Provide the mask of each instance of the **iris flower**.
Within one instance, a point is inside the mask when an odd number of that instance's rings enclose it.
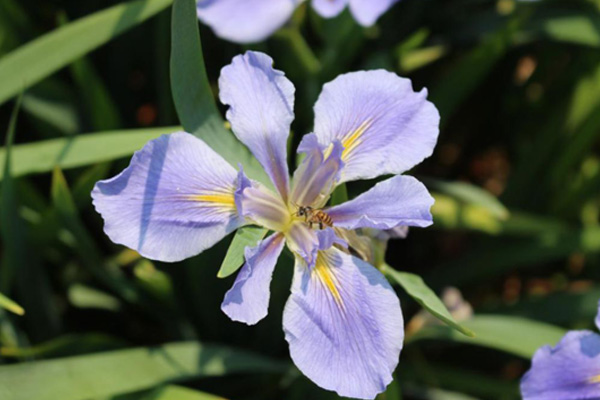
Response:
[[[270,284],[275,264],[286,244],[295,257],[295,269],[290,297],[284,310],[283,327],[293,361],[304,374],[320,386],[348,397],[372,399],[391,382],[403,342],[403,320],[399,299],[380,271],[351,253],[346,247],[358,228],[390,229],[400,226],[426,227],[432,223],[430,211],[433,200],[422,183],[410,176],[396,175],[375,185],[372,189],[341,205],[325,207],[332,192],[340,183],[405,172],[431,154],[437,140],[439,115],[436,109],[426,98],[427,91],[414,92],[410,81],[383,70],[348,73],[325,85],[315,107],[314,132],[303,137],[298,149],[305,157],[290,180],[286,154],[294,103],[294,86],[281,72],[273,69],[271,57],[257,52],[247,52],[222,69],[219,84],[221,101],[230,107],[226,115],[237,138],[246,145],[264,168],[272,183],[272,188],[247,178],[241,168],[237,171],[201,140],[187,133],[177,132],[151,141],[134,155],[128,168],[111,179],[98,182],[92,193],[96,210],[104,217],[106,234],[115,242],[130,247],[149,259],[172,262],[199,254],[239,227],[250,224],[264,227],[273,233],[253,247],[245,249],[245,262],[222,304],[222,310],[233,320],[254,325],[268,314]],[[298,212],[302,206],[325,212],[330,222],[320,226]]]
[[[197,5],[197,13],[200,20],[211,27],[217,36],[236,43],[250,43],[262,41],[267,38],[286,23],[291,17],[294,11],[304,0],[198,0]],[[325,18],[332,18],[341,13],[345,7],[349,6],[351,12],[357,22],[364,26],[372,26],[397,0],[313,0],[312,5],[315,11]]]
[[[521,380],[521,392],[524,400],[595,400],[600,399],[600,335],[587,330],[580,331],[569,331],[554,348],[547,346],[538,349],[533,358],[531,368]],[[600,330],[600,303],[599,311],[595,321],[596,325]]]

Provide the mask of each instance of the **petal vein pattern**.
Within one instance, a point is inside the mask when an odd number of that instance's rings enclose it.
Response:
[[[325,147],[337,139],[345,146],[342,159],[345,164],[340,182],[344,182],[359,179],[368,179],[387,174],[401,174],[432,154],[439,132],[439,114],[435,106],[426,100],[427,94],[426,89],[418,93],[413,91],[410,80],[400,77],[393,73],[381,70],[355,72],[342,75],[324,86],[323,90],[315,106],[315,134],[321,146]]]
[[[397,364],[403,338],[403,321],[399,300],[389,284],[378,270],[359,259],[333,248],[319,253],[315,268],[309,269],[302,260],[297,260],[291,296],[286,305],[284,313],[284,329],[293,360],[303,373],[323,388],[336,391],[339,395],[357,398],[372,399],[391,382],[393,372]]]
[[[238,216],[235,200],[235,190],[239,179],[236,170],[198,138],[182,131],[169,135],[165,135],[148,143],[134,155],[128,168],[114,178],[96,183],[92,194],[94,206],[104,219],[106,234],[116,243],[122,244],[136,250],[142,255],[151,259],[169,262],[178,261],[195,255],[210,247],[230,232],[243,224],[243,220]]]
[[[248,52],[242,56],[235,57],[230,65],[223,68],[219,80],[220,95],[221,101],[230,107],[226,115],[237,138],[247,146],[265,169],[283,199],[287,200],[289,188],[289,174],[287,164],[287,142],[291,123],[294,118],[293,110],[295,89],[292,83],[285,77],[283,73],[272,68],[273,60],[263,53]]]

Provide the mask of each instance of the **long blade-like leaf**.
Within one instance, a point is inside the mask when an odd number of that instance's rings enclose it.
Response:
[[[170,74],[173,99],[181,123],[186,132],[192,133],[199,137],[220,154],[230,163],[236,167],[240,162],[248,175],[270,186],[269,181],[261,166],[249,152],[225,127],[216,105],[206,71],[200,39],[196,11],[196,2],[192,0],[174,0],[172,13]]]
[[[43,173],[52,171],[55,166],[61,169],[74,168],[125,157],[142,148],[146,142],[163,134],[174,132],[180,129],[179,127],[163,127],[150,129],[128,130],[83,134],[74,137],[53,139],[13,146],[10,166],[12,176],[19,176],[31,173]],[[0,148],[0,163],[4,163],[6,159],[6,148]],[[0,178],[3,176],[0,170]]]
[[[479,315],[463,323],[466,327],[477,332],[477,337],[469,338],[459,334],[454,330],[444,326],[439,326],[426,328],[409,338],[408,343],[423,339],[448,340],[496,349],[530,359],[537,349],[544,345],[555,345],[566,332],[564,329],[551,325],[523,318],[495,315]]]
[[[118,395],[150,388],[169,382],[193,378],[222,376],[237,373],[281,373],[286,371],[287,365],[263,357],[239,350],[214,345],[206,346],[193,342],[180,342],[153,348],[141,348],[124,350],[45,361],[41,361],[0,367],[0,398],[15,400],[80,400]]]
[[[171,4],[172,0],[138,0],[130,2],[123,3],[83,18],[51,32],[19,48],[0,59],[0,104],[7,100],[85,54],[106,43],[120,34],[144,21],[164,9]]]
[[[404,288],[410,296],[434,316],[464,335],[471,337],[476,336],[471,330],[457,323],[443,303],[418,275],[397,271],[387,266],[383,266],[383,272],[392,279]]]

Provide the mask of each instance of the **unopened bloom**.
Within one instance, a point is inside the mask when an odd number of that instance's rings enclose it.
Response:
[[[153,140],[133,156],[130,166],[116,177],[97,183],[93,193],[95,207],[105,220],[105,231],[113,241],[133,248],[145,257],[163,261],[177,261],[200,253],[242,225],[253,224],[267,228],[272,234],[245,252],[245,262],[221,307],[231,319],[253,325],[267,315],[270,283],[276,262],[285,244],[294,253],[296,262],[291,295],[285,307],[283,326],[293,360],[302,372],[322,387],[349,397],[372,399],[391,382],[403,342],[403,320],[398,298],[381,273],[366,262],[349,254],[347,238],[352,230],[362,228],[389,229],[402,225],[424,227],[431,224],[430,208],[434,201],[423,185],[413,177],[398,175],[383,181],[354,199],[334,207],[326,206],[332,191],[343,182],[405,172],[431,154],[437,139],[439,116],[434,106],[426,100],[426,90],[415,94],[409,80],[383,70],[345,74],[325,86],[315,106],[315,132],[304,137],[298,150],[306,155],[290,180],[288,170],[286,147],[293,117],[294,87],[283,73],[272,68],[272,59],[263,53],[248,52],[223,68],[219,82],[221,101],[229,106],[227,117],[237,138],[247,146],[264,168],[275,190],[247,178],[241,169],[237,171],[198,138],[186,133],[176,133]],[[324,223],[313,223],[300,209],[325,212]]]
[[[200,20],[211,27],[218,37],[238,43],[250,43],[262,41],[267,38],[286,23],[291,17],[294,11],[304,0],[197,0],[197,13]],[[370,26],[398,0],[312,0],[312,6],[322,17],[329,18],[337,16],[347,5],[358,23],[364,26]]]
[[[533,358],[531,369],[526,373],[521,382],[521,392],[524,400],[591,400],[600,398],[600,335],[587,330],[569,331],[555,347],[545,346],[537,350]],[[599,312],[595,321],[596,325],[600,330],[600,303]]]

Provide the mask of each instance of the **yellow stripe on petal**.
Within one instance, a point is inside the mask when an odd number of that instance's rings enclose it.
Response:
[[[362,136],[369,128],[372,124],[372,120],[367,120],[361,124],[355,131],[350,133],[346,135],[342,141],[342,144],[344,148],[342,155],[342,160],[346,160],[350,154],[362,141]]]
[[[224,211],[229,212],[236,209],[235,199],[233,191],[228,193],[226,192],[218,192],[209,192],[205,194],[190,195],[186,197],[191,201],[200,203],[205,206],[220,208]]]
[[[594,376],[588,379],[588,382],[593,384],[598,383],[600,383],[600,375],[595,375],[597,376]]]
[[[319,253],[313,272],[317,275],[316,276],[325,287],[329,290],[336,302],[340,307],[343,307],[343,300],[338,289],[339,282],[327,264],[327,261],[323,255]]]

